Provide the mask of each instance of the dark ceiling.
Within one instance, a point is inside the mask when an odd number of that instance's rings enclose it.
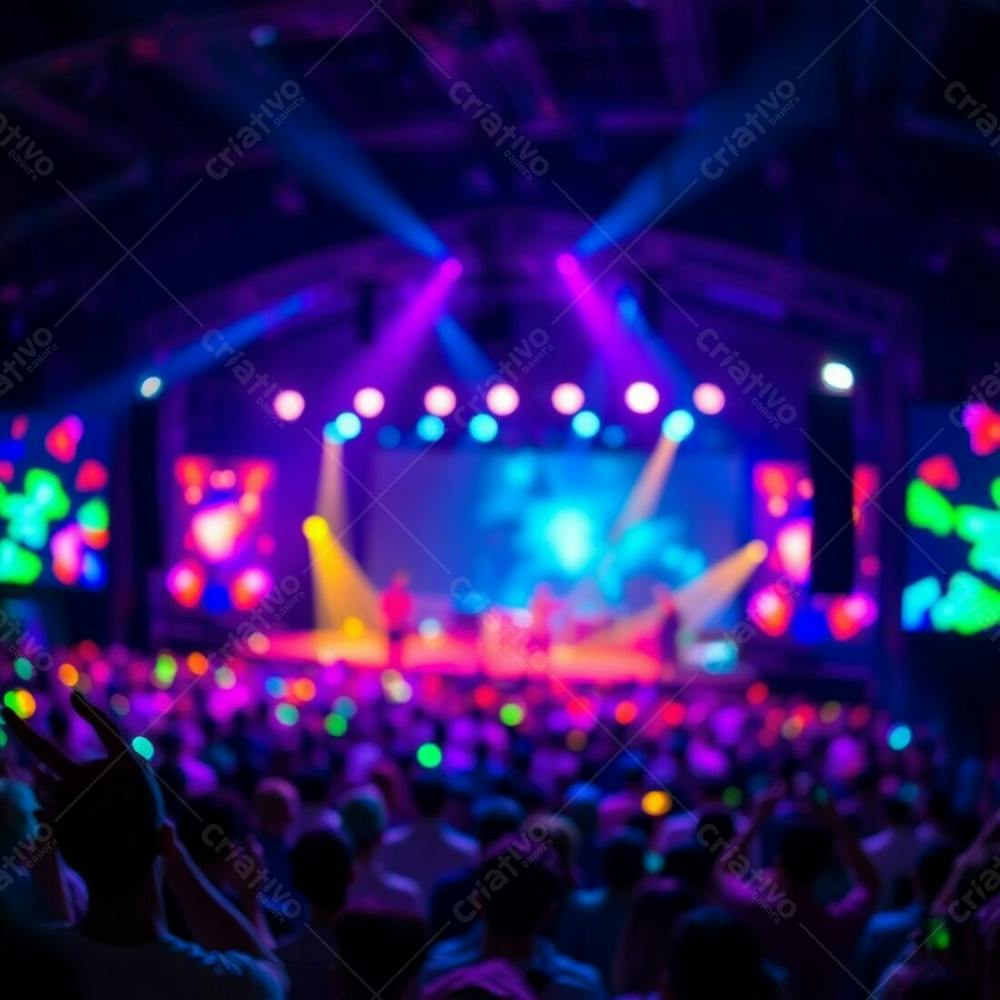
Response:
[[[997,338],[996,277],[1000,254],[996,150],[943,95],[952,79],[980,101],[1000,109],[1000,82],[995,71],[1000,8],[989,2],[883,2],[868,10],[864,0],[812,6],[759,0],[578,0],[462,2],[233,3],[130,4],[5,4],[0,42],[0,112],[50,156],[55,169],[33,181],[14,163],[2,162],[0,314],[10,350],[35,328],[59,323],[58,354],[41,379],[16,390],[29,395],[103,376],[129,354],[138,325],[153,312],[259,268],[373,232],[337,197],[317,183],[315,170],[263,142],[220,183],[203,182],[205,164],[283,79],[299,79],[307,102],[355,139],[392,188],[428,223],[466,210],[515,205],[573,211],[555,185],[521,177],[448,96],[449,79],[464,79],[540,147],[582,209],[596,217],[695,121],[705,100],[734,90],[746,65],[802,16],[818,18],[832,46],[822,56],[835,112],[775,146],[759,163],[663,219],[661,226],[735,242],[858,276],[908,295],[919,308],[933,395],[955,395],[993,361]],[[122,255],[140,239],[135,261]]]

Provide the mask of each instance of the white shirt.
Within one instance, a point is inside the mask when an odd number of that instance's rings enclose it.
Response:
[[[475,865],[479,856],[476,841],[451,829],[441,821],[424,819],[410,825],[393,829],[385,834],[379,856],[389,870],[400,873],[417,883],[424,907],[428,905],[434,885],[441,877]]]
[[[187,1000],[282,1000],[285,994],[284,976],[280,965],[236,951],[208,951],[193,943],[172,936],[156,941],[130,947],[114,946],[90,940],[73,927],[53,928],[53,947],[65,956],[82,997],[103,1000],[170,1000],[179,996]]]

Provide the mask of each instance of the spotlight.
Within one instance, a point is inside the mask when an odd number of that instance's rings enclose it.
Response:
[[[440,439],[445,433],[445,424],[441,418],[432,414],[425,414],[417,421],[417,434],[423,440],[429,442],[434,442]]]
[[[140,396],[149,400],[156,398],[161,392],[163,388],[163,382],[162,378],[156,375],[150,375],[145,377],[140,381],[138,389]]]
[[[427,390],[424,397],[424,406],[429,413],[437,417],[447,417],[454,411],[457,401],[455,393],[451,388],[443,385],[436,385]]]
[[[379,389],[372,387],[366,387],[357,391],[353,399],[354,409],[359,416],[368,419],[376,418],[383,410],[385,403],[385,397]]]
[[[662,434],[670,440],[678,443],[687,438],[694,429],[695,421],[691,413],[682,409],[671,411],[664,420],[662,426]]]
[[[516,390],[510,384],[500,383],[491,387],[486,393],[486,402],[489,409],[498,416],[507,416],[514,412],[519,404],[519,396]]]
[[[706,415],[716,415],[723,410],[726,400],[723,390],[718,386],[712,383],[700,383],[693,391],[693,403],[697,410]]]
[[[455,257],[450,257],[443,261],[441,268],[442,275],[449,280],[455,280],[462,274],[463,266],[460,260]]]
[[[324,428],[324,435],[331,443],[342,443],[358,436],[362,428],[361,420],[356,414],[350,411],[345,411],[337,416],[334,420],[326,424]]]
[[[567,277],[576,273],[579,271],[579,263],[577,259],[573,254],[567,253],[562,253],[557,256],[555,263],[556,267],[560,274]]]
[[[573,418],[571,425],[574,432],[581,438],[592,438],[599,432],[601,425],[600,419],[594,411],[584,410],[580,410]]]
[[[489,442],[496,438],[499,428],[497,421],[490,414],[481,413],[474,416],[469,422],[468,429],[472,438],[478,442],[483,443]]]
[[[764,562],[767,557],[769,550],[767,543],[761,539],[757,539],[748,543],[745,550],[747,554],[754,562],[759,564]]]
[[[655,410],[660,400],[659,391],[650,383],[642,381],[630,383],[625,392],[625,402],[629,409],[638,414],[647,414]]]
[[[282,420],[288,422],[293,422],[301,416],[305,407],[305,399],[297,390],[286,389],[277,393],[274,399],[273,408],[276,415]]]
[[[832,361],[825,363],[822,367],[820,375],[823,385],[831,392],[841,394],[849,394],[854,386],[854,374],[850,367],[841,362]]]
[[[585,396],[583,391],[576,383],[566,382],[558,385],[552,390],[551,401],[554,409],[561,414],[571,416],[579,411],[584,406]]]
[[[323,517],[314,514],[309,516],[303,521],[302,530],[305,537],[310,541],[318,541],[326,537],[331,532],[327,522]]]

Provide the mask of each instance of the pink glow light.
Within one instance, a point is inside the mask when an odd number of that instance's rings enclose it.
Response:
[[[658,390],[650,383],[642,381],[638,381],[630,384],[627,388],[625,394],[625,402],[629,409],[638,414],[647,414],[653,412],[659,404],[660,398]]]
[[[246,518],[237,503],[226,503],[199,511],[192,517],[191,526],[194,542],[197,549],[209,562],[220,562],[230,557],[234,553],[237,541],[246,528]]]
[[[293,422],[301,416],[305,407],[305,400],[301,393],[292,389],[286,389],[279,392],[275,397],[273,407],[275,412],[280,419],[287,422]]]
[[[361,388],[354,396],[353,403],[356,413],[363,418],[372,419],[376,417],[383,411],[385,403],[385,397],[379,389],[372,387]]]
[[[566,382],[558,385],[552,390],[551,401],[554,409],[561,414],[568,416],[575,414],[583,407],[585,400],[585,395],[582,389],[574,383]]]
[[[456,393],[450,388],[443,385],[436,385],[427,390],[424,397],[424,404],[427,412],[435,416],[443,418],[449,416],[455,409],[457,402]]]
[[[561,274],[566,277],[577,274],[580,268],[579,262],[573,254],[564,252],[558,255],[555,262],[557,270]]]
[[[713,383],[700,383],[693,391],[693,403],[698,410],[707,415],[716,415],[721,412],[725,405],[726,400],[723,390]]]
[[[486,393],[486,402],[489,409],[497,416],[506,416],[511,414],[517,409],[520,400],[517,392],[511,385],[504,383],[493,385]]]

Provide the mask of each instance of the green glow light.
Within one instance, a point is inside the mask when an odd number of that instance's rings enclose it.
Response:
[[[288,703],[281,703],[275,707],[275,716],[278,722],[285,726],[295,726],[299,720],[300,714],[297,707]]]
[[[81,506],[77,514],[78,523],[83,527],[91,531],[106,531],[109,526],[109,513],[107,504],[102,498],[93,497]]]
[[[153,673],[153,684],[161,689],[170,687],[175,679],[178,667],[176,659],[171,655],[167,653],[162,653],[157,656],[154,666]]]
[[[31,679],[34,673],[34,668],[31,662],[26,657],[17,657],[14,662],[14,670],[19,678],[26,681]]]
[[[423,767],[429,769],[437,768],[442,764],[443,756],[441,749],[435,743],[424,743],[416,750],[416,758],[418,763]]]
[[[348,727],[347,719],[335,712],[332,712],[324,718],[324,727],[327,733],[333,737],[341,737],[346,734]]]
[[[509,727],[516,727],[523,721],[525,714],[523,707],[516,703],[512,702],[502,705],[499,711],[499,718],[502,723]]]
[[[969,572],[961,571],[950,577],[947,591],[931,610],[930,616],[932,625],[937,632],[955,631],[965,636],[993,628],[1000,623],[1000,592]]]
[[[915,479],[909,483],[906,494],[905,507],[907,520],[917,527],[924,528],[941,537],[947,536],[954,529],[954,511],[949,501],[938,491],[921,480]]]
[[[146,760],[151,760],[155,752],[152,742],[144,736],[137,736],[132,741],[132,748],[136,754]]]
[[[34,583],[42,571],[42,560],[32,552],[28,551],[9,539],[1,539],[0,544],[0,582],[25,585]]]

